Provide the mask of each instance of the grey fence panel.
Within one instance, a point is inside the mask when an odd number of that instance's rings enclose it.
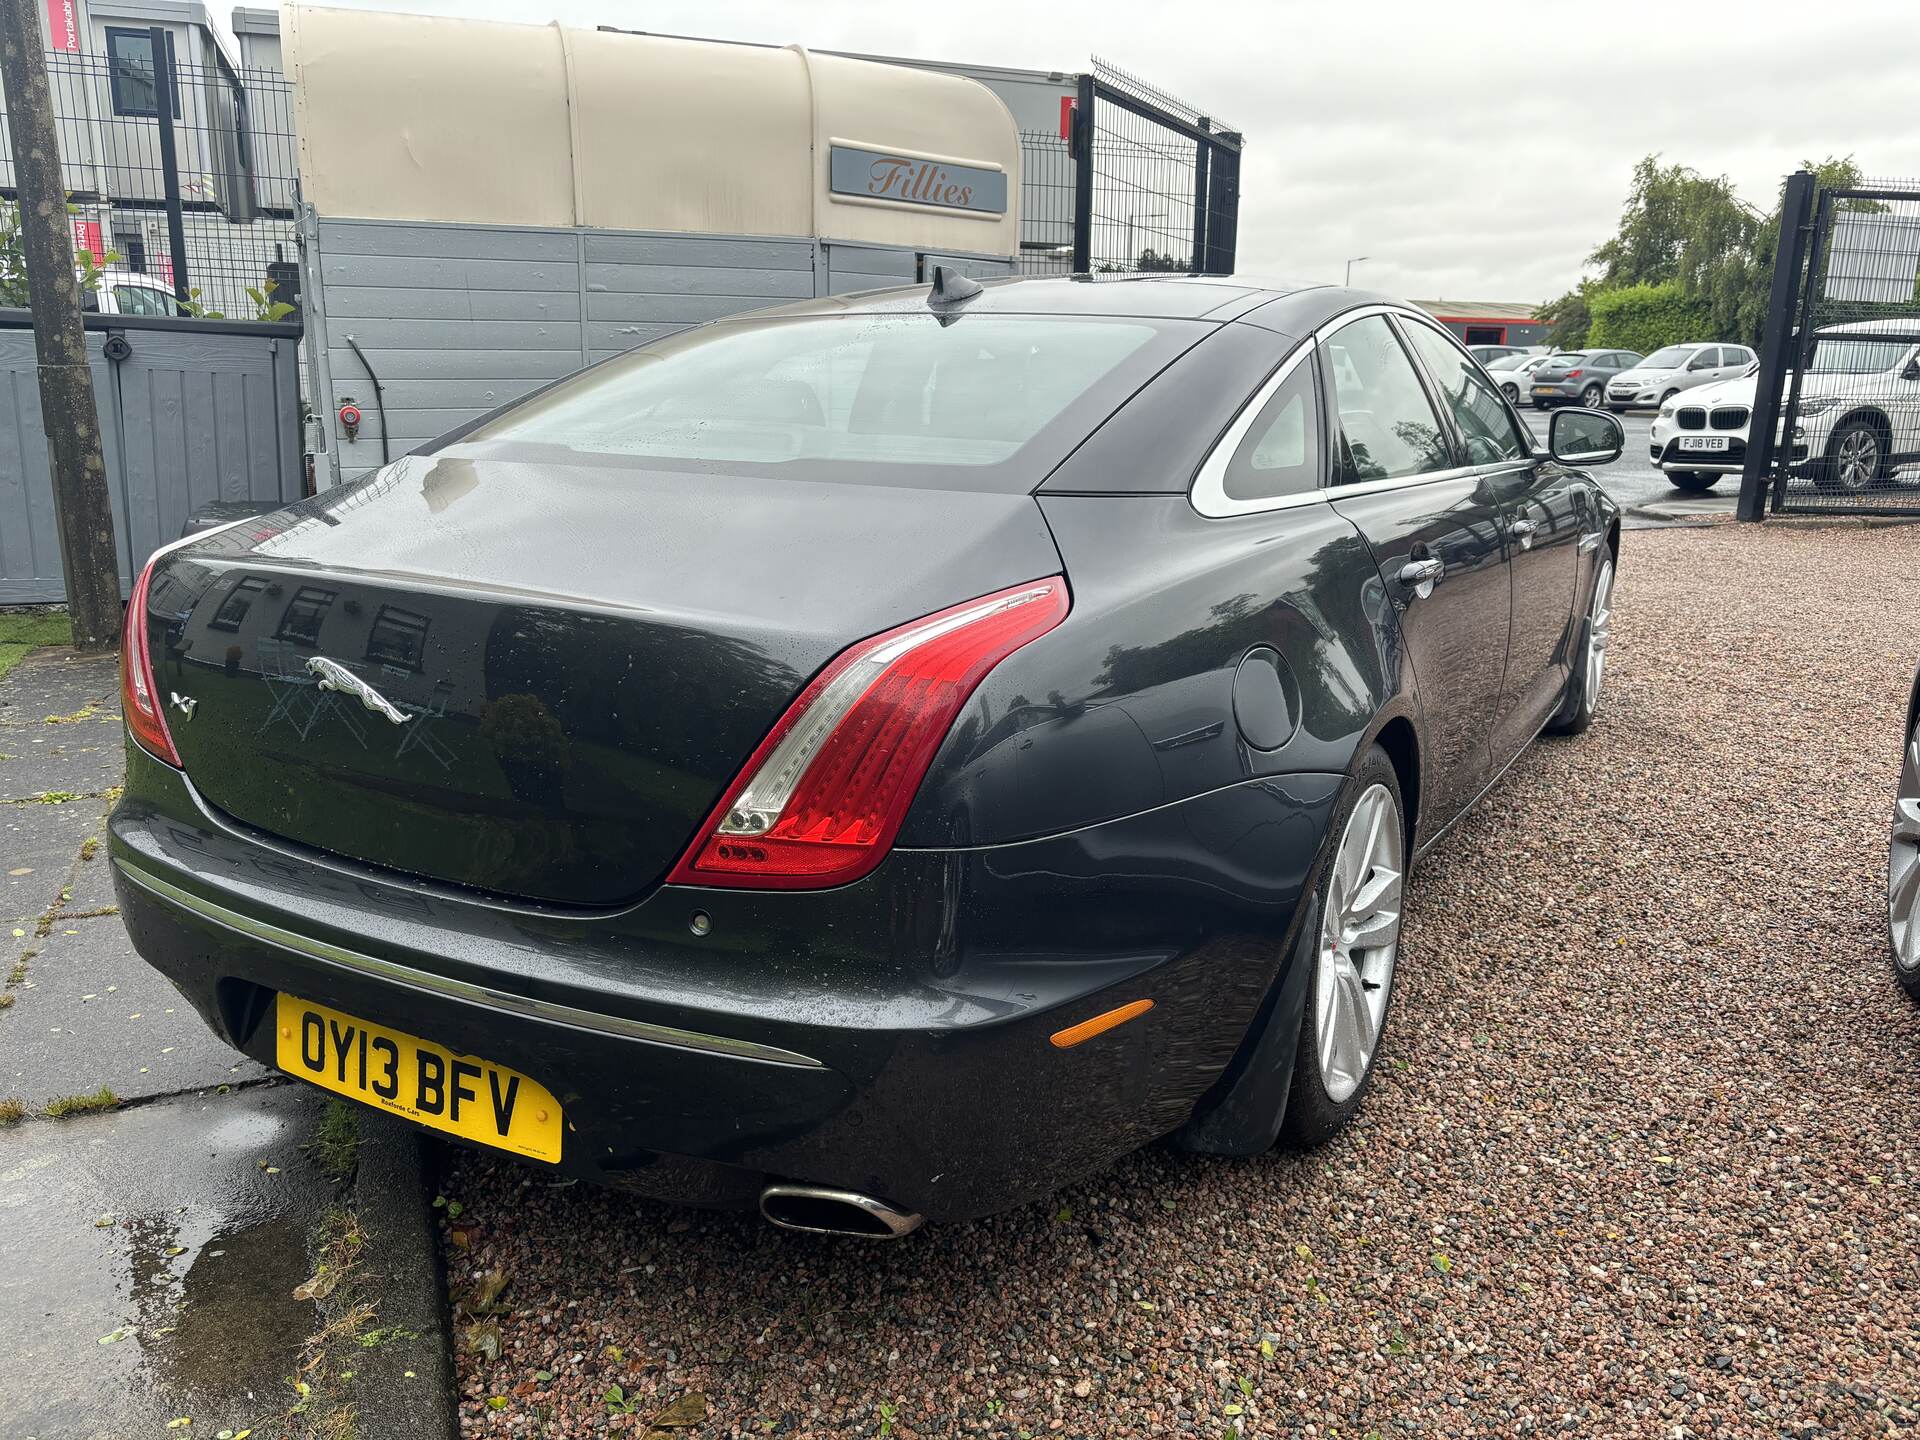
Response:
[[[132,354],[117,363],[104,358],[105,329],[89,330],[88,338],[124,589],[155,547],[178,537],[188,515],[213,499],[286,503],[298,498],[302,490],[296,340],[289,334],[208,333],[190,322],[168,329],[121,328]],[[58,602],[65,595],[31,329],[0,325],[0,603]]]
[[[809,270],[812,266],[812,244],[810,240],[687,235],[655,235],[589,231],[585,237],[585,257],[588,261],[646,265],[671,265]]]
[[[830,243],[827,247],[828,292],[833,294],[912,283],[917,273],[917,257],[914,252]]]

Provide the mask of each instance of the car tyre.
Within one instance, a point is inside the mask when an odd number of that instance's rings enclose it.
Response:
[[[1696,495],[1709,493],[1721,477],[1715,472],[1681,471],[1668,472],[1670,481],[1675,488],[1687,493]]]
[[[1502,393],[1510,403],[1517,404],[1520,398],[1517,386],[1511,383],[1503,383],[1501,387]]]
[[[1321,1144],[1349,1124],[1361,1105],[1373,1077],[1393,993],[1408,845],[1398,774],[1384,748],[1372,744],[1349,781],[1329,827],[1330,845],[1317,888],[1320,933],[1310,953],[1312,966],[1280,1141],[1300,1149]]]
[[[1895,977],[1910,998],[1920,1004],[1920,720],[1908,730],[1893,811],[1888,862],[1888,930]]]
[[[1559,707],[1545,728],[1552,733],[1569,736],[1581,734],[1591,727],[1596,715],[1610,638],[1615,561],[1610,550],[1603,550],[1581,629],[1574,663]]]
[[[1863,417],[1849,420],[1838,426],[1830,437],[1822,464],[1815,476],[1821,488],[1846,494],[1859,494],[1884,481],[1890,474],[1886,438],[1880,426],[1872,419]]]
[[[1676,398],[1679,392],[1677,389],[1670,389],[1661,395],[1659,402],[1659,406],[1663,407]]]
[[[1596,383],[1586,386],[1581,393],[1581,404],[1588,408],[1600,409],[1604,407],[1604,389],[1600,384]]]

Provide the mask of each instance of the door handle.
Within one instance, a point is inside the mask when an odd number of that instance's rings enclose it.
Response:
[[[1509,528],[1511,534],[1519,540],[1522,549],[1530,548],[1537,530],[1536,523],[1525,519],[1519,519],[1511,522]]]
[[[1444,575],[1444,562],[1437,558],[1418,559],[1404,563],[1399,572],[1399,581],[1413,591],[1416,598],[1426,598],[1431,594],[1434,586]]]

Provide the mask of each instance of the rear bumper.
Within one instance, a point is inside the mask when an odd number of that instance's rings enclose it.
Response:
[[[769,1180],[791,1180],[857,1190],[934,1219],[965,1219],[1040,1197],[1181,1126],[1234,1056],[1279,972],[1341,777],[1306,775],[1243,785],[1054,839],[973,851],[898,851],[868,879],[836,891],[772,895],[665,887],[617,914],[507,906],[291,848],[244,830],[205,806],[181,775],[135,751],[109,839],[123,914],[136,947],[232,1046],[274,1064],[273,996],[286,992],[527,1073],[559,1097],[567,1121],[560,1171],[688,1203],[747,1206]],[[1155,1002],[1148,1014],[1068,1050],[1049,1043],[1054,1031],[1143,997]],[[704,937],[688,928],[696,909],[712,918]]]

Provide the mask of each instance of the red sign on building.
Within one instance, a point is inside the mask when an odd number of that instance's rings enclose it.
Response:
[[[92,254],[97,264],[104,253],[103,237],[101,224],[97,221],[76,219],[72,221],[73,231],[73,242],[76,250],[84,250]]]
[[[46,0],[48,49],[69,53],[77,53],[81,50],[77,15],[77,0]]]

